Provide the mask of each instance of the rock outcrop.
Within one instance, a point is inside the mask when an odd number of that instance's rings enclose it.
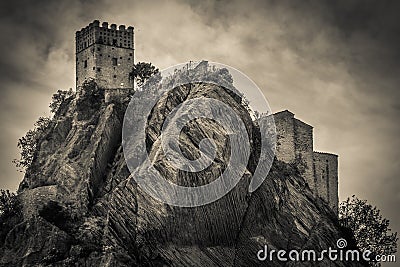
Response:
[[[267,266],[283,266],[289,263],[259,261],[256,253],[266,245],[273,249],[316,249],[317,251],[336,246],[336,240],[342,237],[347,239],[351,248],[351,237],[340,228],[334,214],[327,205],[314,197],[297,168],[276,160],[265,182],[251,195],[247,190],[259,156],[259,129],[242,102],[227,90],[214,84],[199,83],[188,86],[179,86],[161,98],[147,120],[146,144],[150,157],[156,168],[168,180],[181,185],[197,186],[211,182],[226,168],[230,155],[227,132],[212,120],[202,119],[191,121],[180,136],[181,151],[188,159],[196,159],[199,155],[199,142],[205,138],[213,138],[217,148],[216,157],[210,167],[197,174],[174,169],[168,162],[160,146],[162,126],[168,113],[175,107],[198,96],[218,99],[231,107],[243,121],[252,144],[249,162],[239,183],[226,195],[213,203],[193,208],[176,207],[165,204],[151,197],[135,184],[135,178],[148,174],[150,170],[140,164],[131,175],[126,165],[121,142],[122,124],[127,103],[122,101],[104,102],[104,93],[99,89],[95,95],[82,93],[62,105],[39,142],[38,150],[19,188],[18,197],[22,207],[22,214],[13,228],[4,233],[5,238],[0,245],[0,266]],[[321,262],[291,262],[289,266],[357,266],[356,263],[325,260]],[[137,105],[138,110],[147,105],[146,98]],[[211,109],[207,105],[199,107],[206,111]]]

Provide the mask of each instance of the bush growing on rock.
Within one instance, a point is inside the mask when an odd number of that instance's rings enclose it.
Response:
[[[77,108],[80,113],[87,113],[88,109],[98,109],[100,106],[104,101],[104,90],[98,87],[98,86],[94,79],[87,79],[83,84],[81,90],[80,88],[79,96],[77,99]]]
[[[52,113],[57,114],[62,104],[68,99],[73,97],[74,95],[74,93],[71,88],[68,90],[58,90],[57,93],[53,94],[52,99],[52,101],[49,106],[51,110]]]
[[[21,208],[20,203],[17,198],[15,194],[7,190],[0,189],[0,245],[3,243],[7,234],[14,226],[20,222],[21,218]]]
[[[16,196],[16,195],[8,190],[6,190],[0,189],[0,218],[7,216],[16,212],[17,203],[18,203]]]
[[[20,150],[20,159],[14,159],[13,162],[16,166],[21,172],[30,166],[34,158],[37,146],[39,142],[40,138],[43,134],[48,128],[51,122],[51,119],[46,117],[40,117],[34,125],[34,129],[29,130],[23,137],[18,140],[17,146]]]
[[[142,62],[137,62],[139,63],[135,64],[130,74],[131,79],[137,80],[136,81],[138,86],[142,86],[150,77],[159,73],[159,69],[150,63]]]

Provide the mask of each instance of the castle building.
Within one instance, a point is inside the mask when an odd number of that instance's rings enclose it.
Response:
[[[134,28],[130,26],[127,28],[123,25],[110,24],[110,28],[107,22],[103,22],[101,26],[99,21],[95,20],[86,27],[76,32],[76,86],[78,91],[86,80],[91,78],[95,80],[99,88],[105,89],[105,102],[111,101],[115,98],[121,98],[134,88],[129,74],[134,66]],[[317,152],[313,151],[313,127],[295,118],[293,113],[286,110],[274,114],[277,136],[277,142],[276,157],[283,162],[296,164],[304,170],[304,176],[310,188],[316,197],[320,197],[327,202],[334,212],[338,214],[338,156],[333,154]],[[205,60],[196,66],[207,71],[208,64]]]
[[[104,89],[133,88],[133,82],[130,78],[129,75],[134,65],[134,28],[130,26],[127,29],[124,25],[120,25],[117,29],[117,24],[111,24],[109,27],[107,22],[103,22],[101,26],[99,21],[95,20],[86,27],[76,32],[76,85],[78,90],[82,86],[83,82],[87,79],[93,78],[99,87]]]
[[[331,208],[337,215],[338,211],[338,156],[333,154],[317,152],[313,151],[313,127],[295,118],[294,114],[286,110],[274,114],[274,118],[276,127],[277,139],[276,155],[277,159],[287,163],[294,163],[299,165],[304,171],[304,177],[310,188],[316,197],[321,197]]]

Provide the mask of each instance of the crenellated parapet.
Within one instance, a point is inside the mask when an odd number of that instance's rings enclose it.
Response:
[[[117,26],[116,24],[111,24],[109,28],[108,22],[103,22],[100,27],[100,23],[97,19],[87,26],[76,32],[75,36],[76,42],[76,52],[78,53],[83,50],[95,44],[101,44],[113,46],[122,48],[133,49],[134,28],[131,26],[127,27],[124,25]]]
[[[76,40],[76,85],[78,89],[84,82],[84,81],[91,78],[95,80],[98,86],[105,89],[109,88],[132,88],[133,84],[129,75],[134,65],[134,28],[131,26],[127,27],[124,25],[108,24],[108,22],[101,23],[96,19],[87,26],[76,32],[75,38]]]

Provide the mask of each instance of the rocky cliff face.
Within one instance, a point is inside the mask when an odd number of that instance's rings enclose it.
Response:
[[[181,149],[187,158],[196,159],[199,155],[199,142],[205,138],[213,138],[217,148],[216,157],[211,167],[198,174],[177,170],[170,166],[160,146],[161,127],[168,113],[176,106],[197,97],[208,97],[221,100],[231,107],[243,121],[253,145],[250,152],[250,159],[242,178],[235,188],[222,198],[208,205],[192,208],[175,207],[160,202],[141,190],[130,176],[123,154],[121,142],[122,122],[127,103],[122,100],[105,103],[103,94],[100,90],[95,94],[82,94],[62,104],[47,132],[40,139],[40,145],[33,162],[20,186],[18,197],[22,207],[22,215],[18,218],[9,218],[17,222],[11,229],[3,229],[5,238],[0,245],[0,266],[7,266],[282,266],[288,263],[259,261],[256,253],[266,245],[273,249],[312,249],[321,250],[336,246],[336,240],[342,237],[349,238],[340,228],[332,211],[321,201],[314,198],[300,173],[292,166],[276,161],[264,183],[252,194],[248,193],[249,180],[257,162],[259,137],[259,128],[252,120],[247,109],[225,89],[211,84],[197,84],[177,87],[162,98],[153,109],[147,123],[146,142],[150,157],[156,168],[166,179],[182,185],[200,185],[212,182],[226,167],[229,157],[228,133],[212,120],[202,119],[191,121],[180,136]],[[350,266],[357,265],[340,262],[331,262],[327,259],[318,263],[293,262],[289,265]],[[140,164],[132,174],[134,179],[147,174],[150,170]],[[148,104],[144,98],[137,106],[138,110]],[[211,107],[202,106],[206,111]]]

